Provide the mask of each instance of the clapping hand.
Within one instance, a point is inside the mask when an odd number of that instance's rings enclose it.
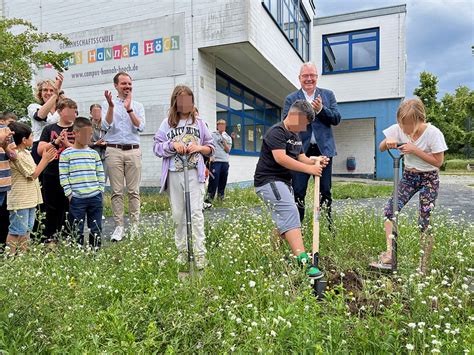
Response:
[[[57,76],[56,77],[55,83],[55,87],[57,91],[56,95],[57,93],[58,95],[61,90],[62,84],[64,80],[64,76],[60,73],[58,72]]]
[[[312,102],[311,104],[316,113],[318,113],[322,110],[323,106],[322,100],[320,95],[318,95]]]
[[[109,106],[110,107],[114,107],[114,105],[111,91],[106,90],[104,93],[104,95]]]
[[[42,158],[43,159],[47,161],[48,163],[52,161],[56,158],[57,154],[57,151],[54,147],[50,146],[50,147],[43,151]]]
[[[132,95],[131,88],[130,90],[124,101],[124,106],[127,111],[129,111],[131,108],[132,99]]]

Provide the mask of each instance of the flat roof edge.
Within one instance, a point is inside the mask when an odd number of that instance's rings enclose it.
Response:
[[[329,16],[323,17],[315,17],[313,20],[313,26],[323,25],[328,24],[361,19],[372,17],[391,15],[391,14],[406,13],[406,4],[401,4],[403,5],[392,6],[374,9],[366,10],[343,14]]]

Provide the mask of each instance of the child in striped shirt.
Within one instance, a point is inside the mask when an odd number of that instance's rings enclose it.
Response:
[[[84,242],[83,229],[84,231],[84,222],[86,215],[89,230],[89,245],[94,248],[98,248],[101,244],[103,201],[103,196],[105,181],[103,166],[99,154],[94,150],[89,147],[92,135],[92,124],[89,119],[82,117],[77,117],[73,126],[73,130],[75,137],[75,142],[73,146],[68,148],[61,153],[59,165],[60,182],[66,196],[70,200],[69,211],[69,221],[72,233],[77,235],[77,243],[82,246]]]

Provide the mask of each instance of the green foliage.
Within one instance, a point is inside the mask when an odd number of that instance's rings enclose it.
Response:
[[[68,39],[59,34],[39,33],[33,25],[27,21],[20,19],[12,19],[0,18],[0,56],[1,60],[0,65],[0,111],[11,111],[15,113],[20,117],[26,113],[26,109],[29,104],[34,101],[31,86],[31,80],[35,69],[48,63],[52,64],[54,68],[60,71],[64,70],[63,60],[69,57],[71,53],[55,53],[51,51],[43,52],[37,50],[39,46],[50,41],[60,41],[64,43],[68,43]]]
[[[438,92],[437,86],[438,80],[435,75],[424,71],[420,75],[420,86],[414,90],[414,94],[418,96],[425,104],[428,122],[432,123],[442,131],[445,137],[450,153],[463,153],[469,144],[472,146],[474,142],[474,130],[468,131],[467,126],[467,121],[470,117],[474,126],[474,91],[465,86],[461,86],[456,89],[454,94],[446,94],[439,102],[436,96]]]

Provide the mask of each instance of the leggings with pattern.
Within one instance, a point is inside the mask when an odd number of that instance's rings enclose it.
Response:
[[[428,228],[430,220],[430,214],[434,207],[439,188],[439,178],[438,171],[420,172],[414,172],[405,170],[399,184],[398,191],[398,211],[400,211],[413,196],[415,193],[419,192],[419,212],[418,225],[423,232]],[[384,209],[384,214],[387,219],[392,219],[393,215],[393,198],[391,197]]]

